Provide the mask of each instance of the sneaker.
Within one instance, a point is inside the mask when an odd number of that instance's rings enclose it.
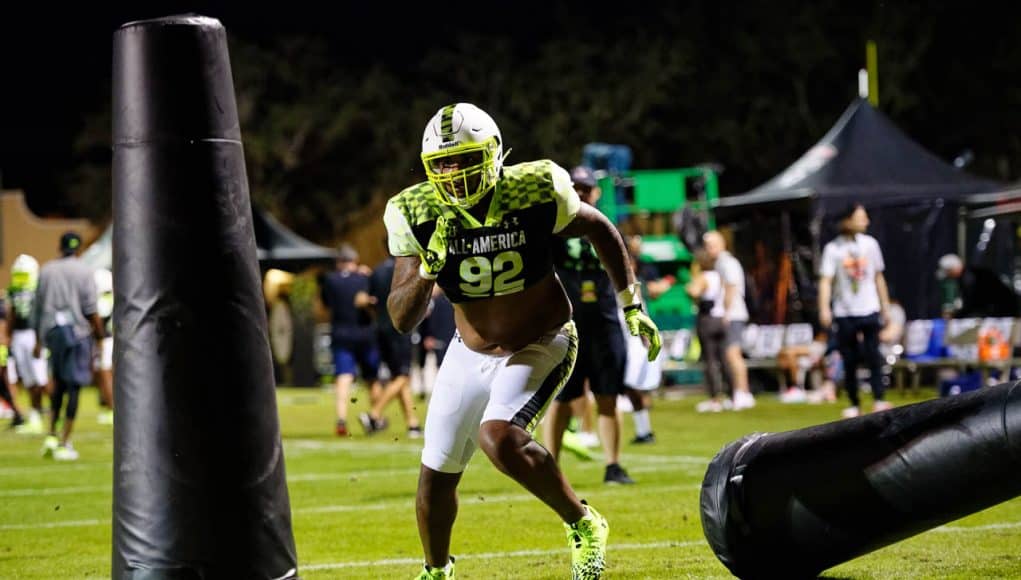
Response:
[[[21,414],[15,414],[12,418],[8,428],[11,430],[15,430],[20,427],[24,425],[26,421]]]
[[[15,432],[20,435],[42,435],[45,431],[44,425],[41,417],[37,414],[31,417],[23,424],[15,427]]]
[[[450,555],[450,561],[444,568],[435,568],[425,565],[420,573],[414,580],[450,580],[455,579],[454,557]]]
[[[79,453],[69,444],[57,447],[53,452],[53,459],[60,461],[76,461],[79,457]]]
[[[722,403],[714,399],[709,399],[698,403],[695,408],[696,412],[701,413],[718,413],[724,411]]]
[[[103,411],[98,413],[97,418],[97,423],[101,425],[113,425],[114,419],[114,415],[113,411]]]
[[[574,524],[564,524],[572,558],[572,580],[599,580],[605,567],[605,554],[609,527],[606,519],[593,508],[583,501],[589,513]]]
[[[619,484],[635,484],[634,480],[630,478],[627,472],[619,464],[615,463],[606,466],[604,478],[604,484],[608,484],[612,485]]]
[[[367,436],[385,430],[388,426],[388,420],[384,417],[377,420],[372,418],[367,412],[364,412],[359,415],[359,419]]]
[[[804,390],[796,387],[794,387],[787,390],[779,396],[781,403],[790,404],[807,402],[807,395]]]
[[[853,406],[844,409],[841,413],[842,418],[854,418],[860,416],[860,411],[858,407]]]
[[[733,403],[735,411],[752,408],[755,407],[755,401],[754,397],[750,392],[742,391],[734,392],[734,399]]]
[[[344,437],[349,435],[345,420],[339,419],[336,423],[335,429],[336,435]]]
[[[409,439],[419,439],[423,437],[422,427],[418,426],[413,427],[409,427],[407,432]]]
[[[894,407],[892,403],[885,401],[875,401],[873,405],[873,412],[879,412],[888,410]]]
[[[565,429],[562,439],[562,448],[572,453],[579,459],[586,461],[591,461],[595,459],[595,455],[582,443],[577,433]]]
[[[721,402],[722,409],[725,411],[731,411],[735,409],[734,407],[733,400],[730,398],[724,397]]]
[[[578,433],[579,442],[586,447],[591,449],[598,448],[600,444],[598,437],[595,433],[587,432],[583,431]]]
[[[651,432],[643,435],[637,435],[629,442],[632,444],[648,444],[655,443],[656,439],[654,433]]]
[[[54,454],[55,449],[59,448],[59,441],[57,437],[53,435],[48,435],[44,440],[42,448],[42,456],[45,458],[52,458]]]

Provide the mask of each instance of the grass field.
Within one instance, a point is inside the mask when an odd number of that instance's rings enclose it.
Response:
[[[304,579],[349,578],[410,578],[419,570],[421,559],[413,508],[420,442],[404,437],[402,420],[393,414],[391,431],[366,439],[356,426],[353,438],[340,439],[332,435],[332,399],[328,390],[280,388],[279,402],[300,571]],[[608,578],[730,578],[704,541],[698,510],[699,488],[707,463],[724,444],[749,432],[787,430],[834,420],[840,414],[837,406],[780,405],[773,396],[763,395],[756,409],[738,414],[698,415],[692,410],[697,399],[657,400],[652,416],[658,443],[637,447],[624,445],[623,463],[639,484],[629,487],[606,487],[601,483],[602,465],[566,456],[561,465],[578,491],[609,518],[611,527]],[[40,459],[41,439],[0,432],[0,578],[109,578],[111,514],[112,429],[96,424],[95,390],[85,392],[76,444],[82,458],[71,465]],[[490,466],[479,452],[462,480],[460,515],[454,531],[453,553],[458,556],[458,579],[544,579],[568,577],[569,554],[561,526],[554,514]],[[827,578],[1021,578],[1021,501],[1017,499],[826,571]],[[630,417],[625,418],[625,441],[632,436]],[[365,408],[363,395],[351,416]],[[894,398],[898,405],[914,401]]]

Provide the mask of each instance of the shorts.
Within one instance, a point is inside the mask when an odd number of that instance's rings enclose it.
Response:
[[[100,342],[98,349],[98,355],[94,363],[94,369],[99,370],[107,371],[113,369],[113,337],[105,337]]]
[[[570,376],[578,351],[578,341],[573,322],[569,321],[560,328],[546,333],[535,342],[510,355],[498,356],[477,353],[467,348],[457,335],[452,339],[443,362],[437,374],[426,417],[422,464],[431,469],[446,473],[459,473],[464,470],[478,446],[479,430],[482,423],[493,420],[510,422],[530,432],[534,429],[551,402]]]
[[[666,348],[661,350],[659,356],[653,361],[648,361],[648,351],[640,336],[631,336],[629,333],[626,337],[627,347],[627,363],[625,369],[623,384],[628,388],[644,391],[651,391],[660,387],[662,383],[662,360],[665,355]]]
[[[744,331],[747,326],[747,321],[730,321],[726,329],[726,335],[724,341],[724,348],[728,348],[734,345],[741,346],[742,342],[742,338]]]
[[[367,341],[351,342],[345,341],[339,343],[335,341],[331,346],[333,357],[335,375],[342,375],[346,374],[355,375],[360,369],[362,378],[367,381],[375,381],[378,375],[379,365],[379,352],[375,344]]]
[[[20,380],[24,387],[31,388],[45,386],[48,382],[48,363],[45,357],[34,358],[32,354],[37,342],[35,329],[21,329],[13,331],[10,348],[10,360],[7,367],[9,384],[15,384]]]
[[[396,332],[380,332],[377,336],[381,362],[385,363],[390,372],[390,377],[409,376],[410,372],[412,356],[412,340],[410,334],[400,334]]]
[[[585,332],[579,332],[579,341],[577,361],[572,374],[556,399],[561,402],[569,402],[584,395],[585,379],[589,381],[590,390],[597,395],[610,395],[615,396],[624,392],[624,375],[627,356],[627,348],[620,325],[610,324],[609,325],[595,326]]]

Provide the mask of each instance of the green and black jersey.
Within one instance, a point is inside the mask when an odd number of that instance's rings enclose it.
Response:
[[[459,226],[453,239],[449,240],[447,261],[436,280],[452,302],[457,303],[516,293],[538,282],[552,271],[552,238],[573,220],[580,206],[580,201],[566,170],[548,159],[506,166],[495,186],[485,223],[481,223],[466,212],[441,202],[431,183],[424,182],[408,188],[389,200],[384,219],[387,227],[390,253],[395,256],[420,256],[434,232],[437,218],[441,215],[457,220]]]
[[[30,323],[30,319],[36,292],[34,288],[16,288],[10,287],[7,292],[7,299],[11,306],[13,316],[9,322],[14,330],[22,330],[31,328]]]

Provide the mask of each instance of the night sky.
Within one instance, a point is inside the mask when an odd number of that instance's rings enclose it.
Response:
[[[229,33],[255,43],[268,42],[276,35],[308,33],[328,37],[335,52],[349,62],[383,62],[397,70],[406,65],[408,52],[449,41],[462,32],[511,35],[525,48],[531,39],[547,38],[553,34],[575,35],[580,41],[598,42],[612,37],[614,27],[666,26],[661,10],[644,3],[612,4],[520,1],[490,4],[484,9],[500,11],[494,16],[484,15],[481,3],[429,2],[425,3],[339,2],[312,8],[313,3],[289,2],[262,6],[248,2],[132,2],[90,3],[88,8],[66,8],[30,0],[17,9],[6,2],[0,10],[0,165],[3,188],[26,188],[31,206],[41,213],[61,212],[65,193],[59,177],[72,163],[72,142],[85,116],[109,106],[113,31],[128,21],[191,12],[221,19]],[[974,77],[952,85],[976,103],[976,114],[1006,117],[1008,132],[1018,117],[1017,111],[982,110],[984,86],[982,52],[972,41],[994,25],[1017,34],[1013,8],[994,15],[969,4],[960,16],[962,25],[929,40],[934,46],[946,46],[945,54],[972,50],[969,62],[957,63],[957,68]],[[897,6],[882,2],[861,4],[861,10],[880,14]],[[940,17],[953,23],[957,8],[945,7]],[[722,44],[735,41],[724,32],[717,41]],[[685,34],[684,27],[699,23],[682,23],[676,34]],[[826,26],[840,26],[840,15]],[[742,9],[737,5],[719,11]]]
[[[40,3],[35,7],[28,2],[14,9],[8,2],[0,9],[0,166],[3,188],[25,188],[32,208],[43,213],[64,211],[62,186],[54,169],[65,169],[72,161],[72,144],[84,116],[108,106],[111,90],[112,39],[117,26],[130,21],[191,12],[220,19],[230,33],[254,42],[269,41],[272,36],[305,33],[329,37],[332,45],[347,58],[357,60],[387,60],[399,67],[403,51],[412,50],[422,33],[421,24],[426,9],[360,2],[330,4],[293,2],[259,5],[255,3],[222,1],[218,2],[131,2],[89,3],[89,9]],[[430,42],[452,35],[459,24],[442,22],[429,33]],[[485,31],[495,21],[482,19],[472,29]],[[543,27],[533,22],[523,34],[542,32]]]

